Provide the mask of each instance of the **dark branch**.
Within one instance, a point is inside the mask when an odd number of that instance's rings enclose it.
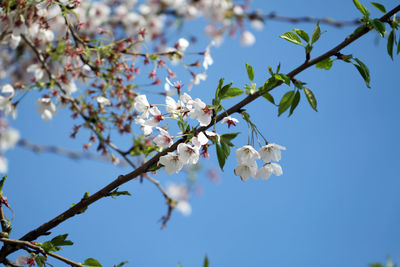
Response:
[[[121,175],[112,182],[91,196],[82,200],[78,203],[61,214],[23,236],[20,240],[27,241],[31,241],[36,239],[61,223],[81,212],[82,209],[86,208],[91,204],[104,197],[108,196],[109,192],[147,172],[149,168],[157,164],[160,157],[168,153],[176,150],[179,144],[185,142],[185,137],[176,142],[169,148],[155,155],[145,163],[131,172],[125,175]],[[357,33],[349,35],[345,40],[338,45],[327,52],[299,66],[287,74],[291,79],[306,69],[327,58],[336,54],[342,49],[369,32],[372,29],[366,26]],[[220,114],[215,118],[215,122],[219,122],[226,116],[240,111],[243,107],[252,102],[260,96],[260,92],[253,93],[229,109]],[[17,250],[16,246],[13,245],[9,246],[4,246],[0,252],[0,262],[4,262],[6,256]],[[400,5],[399,5],[379,19],[385,21],[400,10]],[[197,132],[204,131],[214,125],[212,124],[197,129]],[[274,88],[280,86],[283,82],[279,82]]]

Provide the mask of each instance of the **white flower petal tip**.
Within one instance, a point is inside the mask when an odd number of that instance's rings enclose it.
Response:
[[[182,143],[180,144],[179,144],[177,149],[180,161],[184,164],[195,164],[198,162],[200,154],[199,153],[199,148],[194,146],[191,146],[187,144]]]
[[[286,148],[282,146],[275,144],[268,144],[260,148],[258,152],[262,160],[267,163],[271,161],[271,160],[274,161],[279,162],[281,159],[281,150],[286,150]]]
[[[255,42],[256,40],[254,36],[251,32],[247,31],[244,31],[241,36],[241,38],[240,42],[242,46],[252,46]]]
[[[169,174],[177,173],[182,169],[183,165],[182,161],[178,158],[180,157],[174,153],[170,152],[168,154],[160,157],[159,162],[160,164],[164,165],[164,170]]]
[[[273,174],[276,176],[281,176],[283,173],[282,168],[279,164],[275,163],[268,163],[258,170],[256,176],[261,178],[262,179],[269,179],[272,174]]]
[[[238,176],[242,179],[242,181],[246,182],[250,177],[254,177],[256,180],[257,169],[257,165],[255,161],[254,162],[248,165],[249,164],[241,164],[237,166],[234,170],[234,174]]]
[[[250,145],[246,145],[236,151],[236,158],[238,163],[241,164],[245,164],[250,165],[258,159],[260,158],[260,156],[258,152],[251,146]]]

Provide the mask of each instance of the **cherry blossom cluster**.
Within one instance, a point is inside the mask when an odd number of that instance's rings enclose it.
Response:
[[[286,148],[282,146],[275,144],[267,144],[259,149],[258,151],[253,147],[249,145],[244,146],[240,148],[236,151],[236,159],[239,164],[234,170],[235,175],[240,176],[245,183],[250,177],[256,178],[261,177],[261,179],[267,179],[273,174],[279,176],[283,174],[282,169],[280,165],[271,161],[279,162],[281,159],[281,150],[286,150]],[[265,163],[259,170],[258,168],[256,160],[260,159]]]
[[[14,95],[24,95],[29,89],[41,89],[43,93],[36,100],[37,111],[44,121],[53,119],[60,108],[69,107],[73,113],[73,118],[81,117],[86,121],[74,126],[71,137],[75,137],[79,129],[86,127],[99,134],[107,128],[117,127],[120,133],[130,133],[133,121],[141,124],[147,136],[162,118],[162,114],[153,107],[147,111],[153,118],[135,118],[132,112],[139,98],[136,88],[160,85],[165,75],[159,73],[161,69],[166,69],[168,78],[172,79],[177,75],[173,70],[174,61],[183,64],[193,77],[188,86],[188,90],[207,78],[206,70],[214,63],[210,52],[211,46],[221,44],[225,32],[233,33],[240,32],[242,45],[252,45],[256,38],[245,28],[244,19],[248,19],[245,14],[249,8],[248,3],[240,4],[223,0],[214,1],[206,0],[195,1],[183,0],[142,1],[120,0],[92,1],[87,0],[33,1],[19,0],[16,6],[13,1],[5,0],[0,2],[0,85],[4,96],[0,108],[5,116],[12,115],[16,118],[19,101],[13,101]],[[209,22],[204,31],[213,40],[203,52],[189,53],[203,57],[203,61],[184,62],[186,50],[195,36],[188,36],[191,42],[182,37],[177,40],[170,40],[168,33],[175,20],[184,21],[199,18],[204,16]],[[208,125],[210,118],[210,109],[200,100],[185,100],[183,95],[176,105],[184,105],[187,114],[176,114],[171,116],[188,116],[199,121],[200,125]],[[151,84],[138,86],[134,82],[146,65],[152,68],[148,75]],[[165,83],[163,94],[170,96],[177,91],[181,97],[179,84]],[[262,20],[249,18],[256,29],[262,27]],[[86,150],[96,139],[91,136],[89,143],[83,146]],[[148,53],[147,43],[151,44],[155,53]],[[107,153],[104,144],[100,144],[98,150]],[[202,67],[204,71],[197,71],[192,68]],[[168,100],[172,106],[175,100]],[[89,118],[92,126],[87,126]],[[80,97],[79,103],[75,97]],[[105,139],[99,136],[97,140]]]

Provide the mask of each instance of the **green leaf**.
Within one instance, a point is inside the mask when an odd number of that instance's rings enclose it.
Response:
[[[307,44],[305,48],[306,52],[306,53],[310,53],[312,51],[313,47],[312,45],[308,44]]]
[[[393,61],[393,49],[395,38],[395,34],[394,30],[392,30],[389,35],[387,45],[387,50],[389,55],[392,59]]]
[[[226,99],[235,97],[240,95],[243,94],[243,90],[239,88],[230,88],[224,93],[225,94],[221,96],[221,99]]]
[[[207,255],[206,255],[204,260],[203,267],[209,267],[209,260]]]
[[[45,266],[47,258],[45,256],[37,255],[36,254],[35,258],[34,258],[36,263],[38,267],[42,267]]]
[[[248,76],[249,80],[252,81],[253,81],[254,77],[254,71],[252,66],[247,64],[248,63],[245,63]]]
[[[264,91],[268,91],[267,92],[274,88],[274,86],[275,86],[277,82],[275,78],[276,77],[272,77],[270,78],[264,83],[263,88],[262,90]]]
[[[291,116],[293,112],[298,105],[300,100],[300,93],[301,92],[297,91],[294,98],[290,108],[289,115],[290,116]]]
[[[223,168],[225,164],[226,159],[223,148],[218,144],[216,144],[216,151],[219,165],[222,171],[223,171]]]
[[[102,267],[102,266],[96,259],[92,258],[89,258],[85,260],[83,264],[84,265],[90,267]]]
[[[290,86],[290,78],[284,74],[280,73],[282,74],[274,74],[274,77],[276,80],[280,80],[289,86]]]
[[[381,36],[381,37],[385,37],[384,36],[386,29],[384,23],[383,23],[378,19],[375,19],[371,20],[371,23],[374,28]]]
[[[147,171],[151,171],[152,172],[157,170],[161,168],[162,167],[164,166],[162,164],[158,164],[157,162],[155,163],[148,168]]]
[[[397,54],[399,54],[400,52],[400,35],[399,38],[397,50]]]
[[[235,132],[237,133],[229,133],[221,135],[220,134],[220,139],[223,140],[227,140],[229,141],[235,138],[237,138],[235,137],[241,133],[239,132]]]
[[[116,267],[121,267],[130,262],[128,261],[124,261],[115,266]]]
[[[363,78],[365,82],[367,87],[370,88],[370,84],[369,86],[370,80],[370,76],[368,67],[362,62],[359,59],[355,58],[354,59],[358,64],[353,63],[353,64],[357,69]]]
[[[368,8],[367,10],[358,0],[353,0],[353,2],[356,7],[364,16],[368,16],[369,14]]]
[[[113,197],[124,195],[133,196],[127,191],[114,191],[109,194],[112,198]]]
[[[83,197],[82,198],[82,199],[86,199],[90,196],[90,192],[88,191],[86,192],[85,192]]]
[[[321,69],[329,70],[332,66],[333,62],[333,60],[329,58],[327,58],[321,61],[316,64],[316,68]]]
[[[311,39],[311,45],[318,41],[319,37],[320,39],[321,32],[319,24],[319,22],[318,22],[313,32]]]
[[[308,43],[309,41],[309,35],[304,31],[300,29],[293,29],[294,32],[305,41]]]
[[[353,35],[357,34],[363,30],[365,30],[363,29],[367,26],[364,25],[360,25],[362,26],[357,27],[352,34]]]
[[[225,157],[225,159],[226,157],[227,159],[230,154],[230,145],[228,144],[232,144],[233,147],[233,144],[229,141],[225,142],[221,142],[221,147],[223,150]]]
[[[216,91],[215,96],[216,100],[217,99],[219,95],[219,93],[223,85],[224,79],[225,78],[221,78],[219,81]]]
[[[274,74],[274,73],[271,66],[268,66],[268,71],[272,77]]]
[[[51,241],[51,243],[55,246],[60,246],[73,245],[73,242],[69,240],[66,240],[66,239],[68,235],[69,234],[63,234],[65,235],[61,235],[54,237]]]
[[[375,2],[371,2],[372,5],[380,11],[384,13],[386,13],[386,9],[385,8],[382,4]]]
[[[0,192],[1,194],[4,185],[5,179],[6,181],[7,176],[3,176],[0,182]]]
[[[313,93],[310,89],[306,88],[304,88],[304,91],[307,99],[311,107],[316,111],[318,111],[317,108],[317,102],[315,97]]]
[[[275,102],[273,97],[270,93],[266,92],[262,94],[262,98],[263,97],[273,104],[275,105]]]
[[[225,95],[225,94],[232,85],[232,82],[222,87],[219,92],[218,97],[219,98],[220,98]]]
[[[53,245],[51,241],[47,241],[43,243],[42,242],[41,246],[43,249],[44,250],[47,252],[53,251],[57,251],[60,249],[58,249]]]
[[[281,64],[279,63],[277,67],[276,73],[279,73],[280,72]]]
[[[293,101],[295,94],[294,90],[287,92],[282,98],[279,104],[278,111],[278,116],[279,116],[287,110],[291,105]]]
[[[299,45],[303,45],[300,38],[294,33],[292,32],[287,32],[283,34],[280,37],[295,44]]]

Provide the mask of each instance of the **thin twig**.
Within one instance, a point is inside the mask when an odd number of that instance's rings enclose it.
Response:
[[[3,205],[4,204],[0,203],[0,221],[2,232],[7,232],[8,228],[6,217],[5,217],[3,209]]]
[[[51,252],[47,252],[42,248],[28,241],[15,240],[6,238],[0,238],[0,241],[4,243],[12,244],[18,246],[20,246],[30,248],[34,250],[38,253],[40,253],[46,256],[48,255],[61,261],[71,266],[78,267],[83,267],[82,263],[75,262],[59,255]]]
[[[25,139],[20,139],[17,144],[18,146],[32,151],[36,153],[53,153],[58,155],[67,157],[71,159],[76,160],[86,159],[91,160],[102,161],[112,163],[112,158],[106,156],[102,156],[98,154],[87,152],[78,152],[70,150],[65,149],[58,146],[48,145],[40,145],[30,142]],[[120,166],[124,166],[127,164],[124,160],[117,164]]]
[[[145,172],[142,176],[146,179],[153,183],[162,193],[166,201],[168,208],[167,214],[161,218],[162,225],[161,227],[162,229],[166,227],[167,223],[171,217],[172,212],[175,206],[176,202],[172,197],[170,197],[166,190],[163,188],[158,180],[150,176],[146,173]]]
[[[124,158],[130,165],[135,166],[129,159],[127,159],[126,155],[124,156],[124,152],[120,150],[117,146],[112,143],[104,138],[99,131],[95,129],[90,120],[83,112],[79,105],[78,101],[73,98],[68,96],[68,95],[60,83],[54,76],[51,72],[50,69],[44,59],[42,54],[40,52],[35,46],[25,35],[21,34],[22,38],[35,53],[39,61],[41,62],[42,66],[46,71],[50,80],[53,80],[57,86],[64,94],[63,98],[69,101],[73,107],[86,123],[87,127],[96,135],[100,143],[108,146],[114,150]]]
[[[293,17],[277,15],[276,11],[268,14],[263,14],[258,11],[253,11],[255,12],[245,13],[241,15],[234,15],[235,18],[240,19],[258,20],[265,21],[269,20],[270,21],[286,22],[294,24],[299,23],[316,23],[320,22],[320,23],[336,27],[352,26],[361,24],[359,19],[344,21],[340,21],[329,18],[320,18],[307,16],[305,17]],[[177,13],[176,10],[164,9],[160,13],[177,17],[181,17],[182,15]]]
[[[253,19],[259,18],[263,20],[269,20],[283,22],[287,22],[296,24],[297,23],[315,23],[315,24],[319,22],[322,24],[331,25],[329,26],[339,27],[360,25],[361,23],[359,19],[352,20],[346,21],[336,21],[330,18],[324,18],[308,17],[310,16],[304,17],[293,17],[283,16],[277,15],[274,11],[269,14],[258,14],[255,12],[246,15],[248,18]]]

